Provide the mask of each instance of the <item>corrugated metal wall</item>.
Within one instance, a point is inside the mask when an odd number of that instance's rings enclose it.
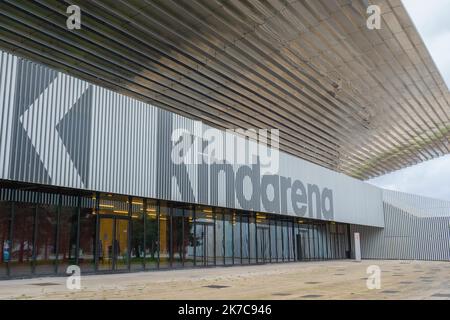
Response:
[[[92,135],[89,152],[90,152],[89,177],[92,181],[87,181],[90,189],[101,191],[132,195],[138,195],[150,197],[156,197],[156,167],[152,164],[156,163],[157,145],[157,109],[147,104],[93,85]]]
[[[225,170],[215,167],[219,174],[210,174],[211,164],[196,164],[178,165],[170,161],[174,143],[170,140],[174,129],[185,128],[201,142],[192,146],[194,157],[201,153],[207,141],[203,135],[211,127],[75,78],[27,60],[0,51],[0,143],[0,179],[4,179],[153,198],[214,205],[240,209],[296,215],[292,203],[291,189],[282,190],[280,175],[290,184],[299,179],[305,188],[330,189],[332,194],[332,208],[330,216],[324,217],[317,208],[302,214],[311,218],[366,225],[383,226],[381,190],[368,184],[280,152],[279,171],[272,179],[274,184],[265,191],[269,198],[279,197],[272,209],[265,208],[261,198],[260,184],[262,175],[258,172],[264,168],[258,164],[245,169],[254,169],[256,185],[249,179],[243,179],[242,183],[235,182],[238,170],[245,166],[234,164],[231,170]],[[312,208],[318,204],[320,201],[306,204]],[[244,150],[236,149],[236,154],[242,154]]]
[[[12,112],[15,100],[15,89],[17,69],[17,58],[0,50],[0,177],[9,177],[10,147],[13,122],[13,112]]]
[[[401,209],[409,212],[416,216],[421,217],[444,217],[450,215],[450,202],[443,200],[435,199],[423,196],[395,191],[387,190],[383,190],[383,201]]]
[[[383,190],[385,228],[376,228],[364,226],[351,225],[351,232],[360,232],[362,258],[369,259],[394,259],[417,260],[450,260],[450,202],[393,191]]]

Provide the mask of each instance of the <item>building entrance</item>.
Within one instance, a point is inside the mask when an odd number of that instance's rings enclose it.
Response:
[[[214,264],[214,224],[205,222],[197,222],[195,234],[196,242],[196,265],[210,265]]]
[[[100,217],[99,226],[99,234],[97,256],[98,266],[98,270],[112,271],[117,270],[124,270],[128,269],[128,232],[129,218],[120,216],[122,217]]]

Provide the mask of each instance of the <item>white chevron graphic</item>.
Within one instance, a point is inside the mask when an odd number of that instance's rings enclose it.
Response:
[[[20,120],[44,166],[52,180],[52,184],[60,185],[69,184],[74,187],[85,187],[78,172],[67,151],[56,128],[58,124],[86,90],[88,87],[88,83],[60,73],[58,75],[38,97],[20,118]],[[60,96],[55,93],[64,92],[65,96]]]

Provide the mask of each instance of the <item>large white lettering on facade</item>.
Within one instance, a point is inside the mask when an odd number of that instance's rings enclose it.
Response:
[[[199,139],[199,143],[195,145],[196,138],[184,131],[180,131],[172,136],[172,157],[174,169],[170,181],[174,176],[179,190],[183,190],[184,195],[198,196],[196,200],[201,203],[219,205],[219,194],[221,189],[225,194],[226,206],[232,208],[238,204],[241,209],[248,210],[287,214],[292,213],[296,216],[330,220],[334,220],[333,193],[330,188],[321,188],[317,185],[277,174],[269,174],[272,170],[262,169],[262,165],[258,154],[252,157],[249,164],[236,163],[222,153],[222,146],[214,148],[211,147],[209,136],[205,144],[204,139]],[[197,183],[202,185],[198,192],[194,190],[188,173],[194,165],[198,174]],[[240,158],[251,158],[241,154],[253,151],[255,147],[241,150]],[[278,163],[274,166],[275,159],[266,161],[266,165],[271,163],[272,168],[276,167],[278,172]],[[221,185],[219,181],[224,181],[225,186]],[[205,153],[209,157],[204,157]],[[225,177],[220,179],[219,176]],[[236,150],[234,146],[232,150]]]

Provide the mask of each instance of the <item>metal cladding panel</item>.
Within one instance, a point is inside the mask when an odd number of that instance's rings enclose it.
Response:
[[[222,131],[201,123],[89,83],[38,64],[1,52],[1,107],[0,153],[1,168],[1,178],[5,179],[122,194],[281,214],[364,225],[383,227],[381,190],[363,182],[310,163],[282,152],[274,160],[277,164],[277,170],[269,173],[265,163],[258,156],[254,162],[245,163],[200,161],[204,156],[211,157],[206,150],[212,145],[211,135],[222,136],[221,143],[216,144],[216,152],[228,155],[246,155],[247,151],[262,148],[257,143],[238,134]],[[183,163],[174,161],[178,146],[183,148]],[[179,136],[173,134],[180,130],[186,133]]]
[[[8,178],[9,174],[9,170],[11,143],[12,138],[11,138],[13,123],[13,114],[16,88],[15,90],[17,70],[17,58],[14,56],[1,51],[0,52],[0,178]]]
[[[329,220],[364,225],[368,225],[380,227],[384,226],[381,189],[334,171],[323,168],[286,154],[280,152],[280,175],[290,177],[294,180],[297,179],[303,182],[306,186],[316,184],[322,190],[325,188],[332,190],[334,210],[334,218]],[[293,212],[292,207],[289,207],[289,212]],[[318,216],[305,215],[314,218]],[[328,220],[322,215],[321,219]]]
[[[164,113],[168,118],[171,123],[157,131],[160,133],[165,133],[166,137],[161,137],[158,141],[158,147],[163,151],[158,153],[159,159],[161,160],[158,167],[162,170],[163,175],[161,178],[161,182],[167,181],[167,177],[170,177],[170,184],[169,195],[163,198],[171,200],[181,201],[195,203],[199,193],[195,191],[198,189],[198,165],[186,165],[184,166],[173,163],[172,158],[172,140],[171,136],[174,130],[184,130],[192,134],[192,138],[196,136],[200,136],[203,131],[203,124],[170,112],[159,110],[160,113]],[[191,143],[186,138],[179,142],[184,151],[193,147],[193,152],[188,156],[193,157],[199,153],[198,146]],[[206,181],[206,186],[208,185],[208,181]],[[165,157],[161,158],[164,153]],[[190,159],[192,163],[194,159]]]
[[[435,217],[450,216],[450,202],[445,200],[435,199],[423,196],[395,191],[389,190],[383,190],[382,193],[384,202],[389,203],[393,205],[406,211],[410,212],[416,216],[421,217]]]
[[[383,190],[385,228],[377,228],[352,225],[351,232],[360,232],[362,257],[368,259],[405,259],[428,260],[450,260],[450,202],[398,192]]]
[[[90,146],[90,176],[92,181],[89,185],[89,189],[100,191],[151,197],[157,197],[155,185],[156,178],[157,130],[156,122],[158,110],[154,107],[144,103],[99,87],[94,86],[93,93],[92,140]]]

